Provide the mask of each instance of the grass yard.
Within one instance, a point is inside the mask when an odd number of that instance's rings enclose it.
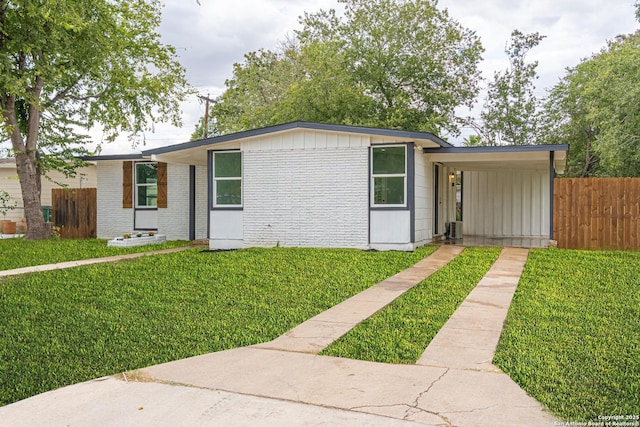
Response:
[[[11,239],[0,239],[0,270],[6,270],[38,265],[116,255],[185,246],[189,245],[189,241],[170,241],[163,244],[147,245],[127,248],[107,247],[107,240],[97,239],[64,239],[54,238],[41,241],[28,241],[21,238],[13,238]]]
[[[204,252],[193,250],[120,262],[23,275],[0,280],[0,406],[52,389],[102,376],[205,353],[254,344],[272,339],[311,317],[411,265],[436,249],[426,246],[412,253],[324,249],[252,249],[229,252]]]
[[[569,421],[598,421],[598,416],[615,415],[638,416],[640,409],[640,252],[598,252],[550,249],[531,251],[507,318],[494,362],[524,389],[556,414]]]
[[[465,248],[463,252],[449,263],[386,307],[362,323],[325,349],[321,354],[356,359],[388,363],[415,363],[436,334],[470,292],[477,284],[495,261],[499,255],[501,248]]]

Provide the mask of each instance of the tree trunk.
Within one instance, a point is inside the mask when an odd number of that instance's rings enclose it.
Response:
[[[24,239],[31,240],[50,238],[51,230],[45,226],[42,212],[39,185],[40,177],[36,167],[37,140],[40,121],[40,111],[34,106],[30,104],[28,126],[26,142],[20,130],[15,111],[15,96],[5,96],[1,101],[2,113],[5,123],[10,130],[10,137],[16,161],[16,166],[21,187],[25,217],[27,225],[27,233]],[[42,88],[41,80],[37,79],[38,83],[33,91],[37,96]]]
[[[40,179],[35,164],[35,156],[30,156],[25,153],[16,153],[16,165],[21,187],[24,209],[24,213],[27,225],[27,231],[25,239],[30,240],[44,239],[50,237],[51,231],[45,224],[43,219],[40,193],[38,183]]]

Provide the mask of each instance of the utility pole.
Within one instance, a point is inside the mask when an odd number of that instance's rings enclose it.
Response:
[[[208,93],[207,96],[198,95],[198,97],[201,101],[205,101],[205,113],[204,118],[203,135],[203,139],[206,139],[208,137],[208,133],[209,111],[209,107],[210,103],[214,103],[216,101],[209,97]]]

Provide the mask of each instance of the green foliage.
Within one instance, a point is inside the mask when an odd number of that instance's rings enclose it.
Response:
[[[119,1],[97,0],[2,0],[0,4],[0,109],[2,113],[0,135],[11,140],[23,193],[37,195],[39,191],[39,175],[50,169],[59,169],[66,174],[77,164],[64,162],[77,154],[85,154],[86,132],[93,127],[102,128],[105,141],[110,142],[121,132],[136,136],[152,128],[155,122],[170,121],[177,125],[180,121],[179,101],[184,99],[187,85],[184,70],[177,61],[174,48],[163,44],[157,31],[160,21],[161,4],[159,0],[123,0]],[[27,238],[42,238],[45,229],[41,218],[39,197],[25,197],[25,216],[29,225]]]
[[[637,352],[640,347],[640,281],[638,275],[640,252],[594,252],[550,249],[546,250],[532,250],[513,300],[498,347],[494,362],[525,390],[559,416],[572,421],[598,421],[598,415],[628,414],[635,415],[640,407],[640,359]]]
[[[604,49],[568,71],[567,76],[552,89],[546,103],[544,120],[546,129],[544,133],[550,142],[562,142],[570,144],[568,176],[640,176],[640,153],[637,148],[640,141],[640,106],[637,101],[640,97],[640,31],[630,35],[619,36]]]
[[[0,406],[49,390],[98,377],[187,357],[271,340],[304,321],[378,282],[414,264],[436,248],[427,246],[412,253],[396,252],[366,252],[354,250],[281,248],[244,250],[228,252],[200,252],[193,250],[120,262],[25,275],[0,281],[0,324],[4,325],[0,339]]]
[[[482,145],[525,145],[533,143],[537,134],[537,123],[536,114],[538,101],[534,93],[535,88],[534,82],[537,77],[537,61],[525,62],[525,58],[528,52],[539,44],[545,37],[538,33],[524,34],[518,30],[514,30],[505,48],[505,52],[509,58],[510,68],[502,72],[495,72],[493,81],[489,83],[487,97],[481,115],[481,124],[473,126],[481,133]]]
[[[447,11],[437,9],[437,2],[430,0],[342,0],[345,6],[344,17],[337,17],[334,9],[306,15],[300,20],[303,28],[296,33],[296,39],[285,44],[279,53],[262,50],[245,55],[245,62],[234,66],[234,77],[226,82],[227,89],[212,109],[217,135],[298,120],[440,132],[458,132],[453,111],[459,106],[472,104],[478,92],[478,66],[483,49],[477,35],[449,17]],[[194,137],[202,134],[202,130],[196,130]]]
[[[448,264],[370,318],[366,320],[324,350],[320,354],[389,363],[415,363],[433,338],[470,292],[477,284],[499,256],[501,248],[465,248],[462,253]]]
[[[16,201],[11,202],[11,195],[7,191],[0,189],[0,212],[3,216],[3,218],[6,217],[7,212],[15,209],[17,205]]]
[[[4,255],[0,259],[0,270],[7,270],[31,266],[117,255],[131,253],[144,252],[161,249],[165,249],[190,245],[188,241],[171,241],[161,244],[147,245],[127,248],[115,247],[107,247],[107,240],[95,239],[50,239],[38,241],[28,241],[23,239],[15,238],[13,239],[0,239],[0,252]],[[10,254],[9,257],[3,254]]]
[[[511,35],[511,39],[505,50],[510,62],[510,68],[503,73],[495,73],[493,82],[489,84],[487,100],[481,116],[484,122],[486,130],[490,136],[493,143],[515,145],[526,145],[532,143],[536,134],[536,115],[537,100],[534,94],[534,81],[537,77],[537,60],[526,64],[525,55],[545,38],[537,33],[525,34],[515,29]]]
[[[0,97],[3,107],[7,108],[10,97],[23,108],[16,107],[21,130],[26,134],[37,129],[30,128],[39,113],[45,114],[55,125],[74,124],[88,128],[99,123],[104,126],[107,140],[112,140],[119,131],[138,133],[149,128],[154,120],[170,119],[179,122],[177,101],[183,98],[186,84],[182,67],[177,63],[174,49],[161,43],[156,29],[160,23],[161,3],[155,0],[130,0],[115,2],[100,0],[76,0],[32,2],[23,0],[4,1],[0,24],[0,56]],[[5,121],[3,129],[11,133],[13,124]],[[67,132],[53,132],[60,137]]]

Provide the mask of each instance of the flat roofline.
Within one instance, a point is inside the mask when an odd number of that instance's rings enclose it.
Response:
[[[80,157],[81,160],[86,161],[106,161],[110,160],[114,161],[121,160],[140,160],[144,158],[141,153],[135,153],[133,154],[128,154],[106,155],[88,156],[84,156]]]
[[[489,153],[512,152],[528,152],[561,151],[569,151],[569,144],[548,144],[546,145],[521,145],[499,146],[460,147],[423,148],[423,152],[426,154],[449,154],[462,153],[466,154],[477,153]]]

